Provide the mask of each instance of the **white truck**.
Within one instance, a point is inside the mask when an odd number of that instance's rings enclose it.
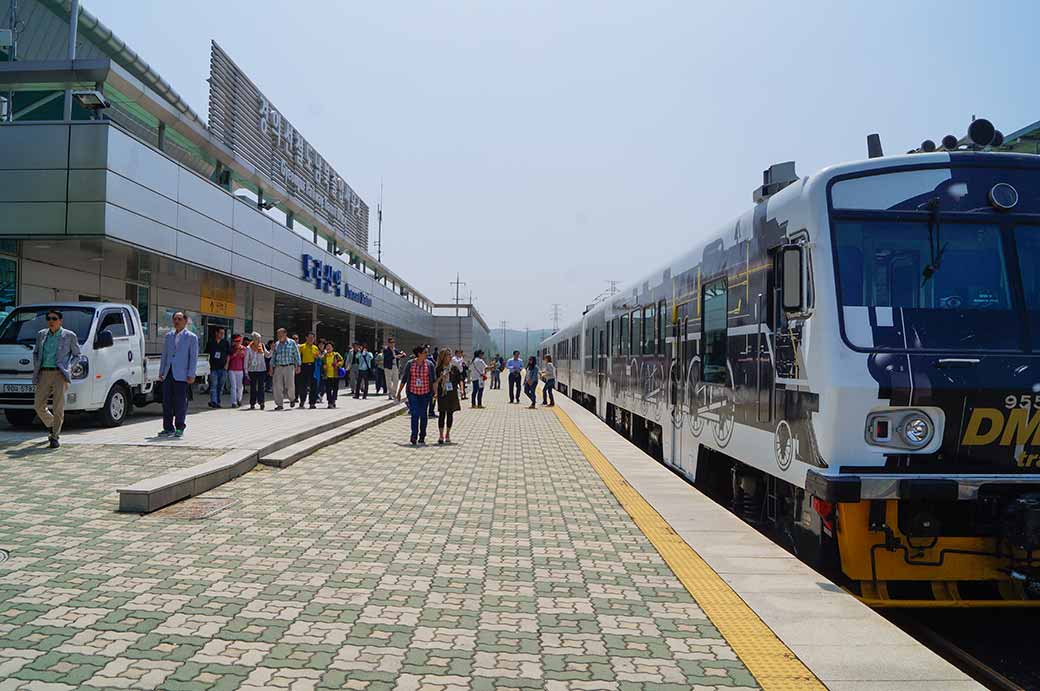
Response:
[[[146,356],[144,332],[138,311],[133,305],[105,302],[57,302],[18,306],[0,323],[0,405],[9,423],[17,427],[31,426],[35,418],[34,405],[35,386],[32,381],[32,360],[36,334],[47,326],[45,317],[48,310],[57,309],[63,314],[63,327],[76,333],[82,355],[70,367],[72,379],[66,395],[66,412],[97,412],[103,426],[117,426],[122,424],[134,407],[161,400],[161,388],[156,380],[159,368],[159,356]],[[206,357],[200,357],[196,369],[197,381],[209,376],[209,366]]]

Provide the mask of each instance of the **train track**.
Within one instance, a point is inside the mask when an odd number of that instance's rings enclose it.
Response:
[[[880,612],[900,628],[984,686],[992,691],[1040,691],[1040,676],[1030,663],[1032,659],[1024,650],[1020,653],[1016,652],[1021,637],[1016,635],[1018,627],[1015,614],[1004,609],[999,620],[995,613],[974,617],[965,610],[958,612],[961,617],[955,625],[948,611],[938,615],[917,610],[889,610]],[[992,627],[986,623],[997,623],[1003,619],[1004,626]],[[1011,621],[1007,621],[1009,613]]]

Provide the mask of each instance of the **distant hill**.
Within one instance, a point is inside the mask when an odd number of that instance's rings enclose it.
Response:
[[[510,356],[513,350],[519,350],[524,357],[535,354],[540,341],[552,334],[552,329],[531,329],[525,333],[524,329],[505,329],[505,348],[503,348],[503,330],[499,328],[492,328],[490,335],[494,351],[490,355],[501,352],[506,356]]]

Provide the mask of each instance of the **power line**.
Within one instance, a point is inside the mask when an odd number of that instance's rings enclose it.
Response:
[[[613,296],[619,292],[618,285],[621,281],[613,280],[608,280],[609,287],[608,290],[609,291],[608,296]]]
[[[552,311],[551,315],[553,320],[553,332],[555,333],[559,328],[559,320],[561,313],[561,303],[553,303],[552,307]]]
[[[506,330],[509,322],[503,320],[498,323],[502,331],[502,354],[506,354]]]

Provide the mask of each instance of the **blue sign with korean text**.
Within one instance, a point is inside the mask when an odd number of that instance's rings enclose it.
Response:
[[[302,280],[313,283],[316,288],[326,293],[333,294],[337,297],[344,296],[348,299],[369,307],[373,306],[371,297],[363,291],[352,289],[349,284],[343,282],[342,271],[308,254],[302,254]]]

